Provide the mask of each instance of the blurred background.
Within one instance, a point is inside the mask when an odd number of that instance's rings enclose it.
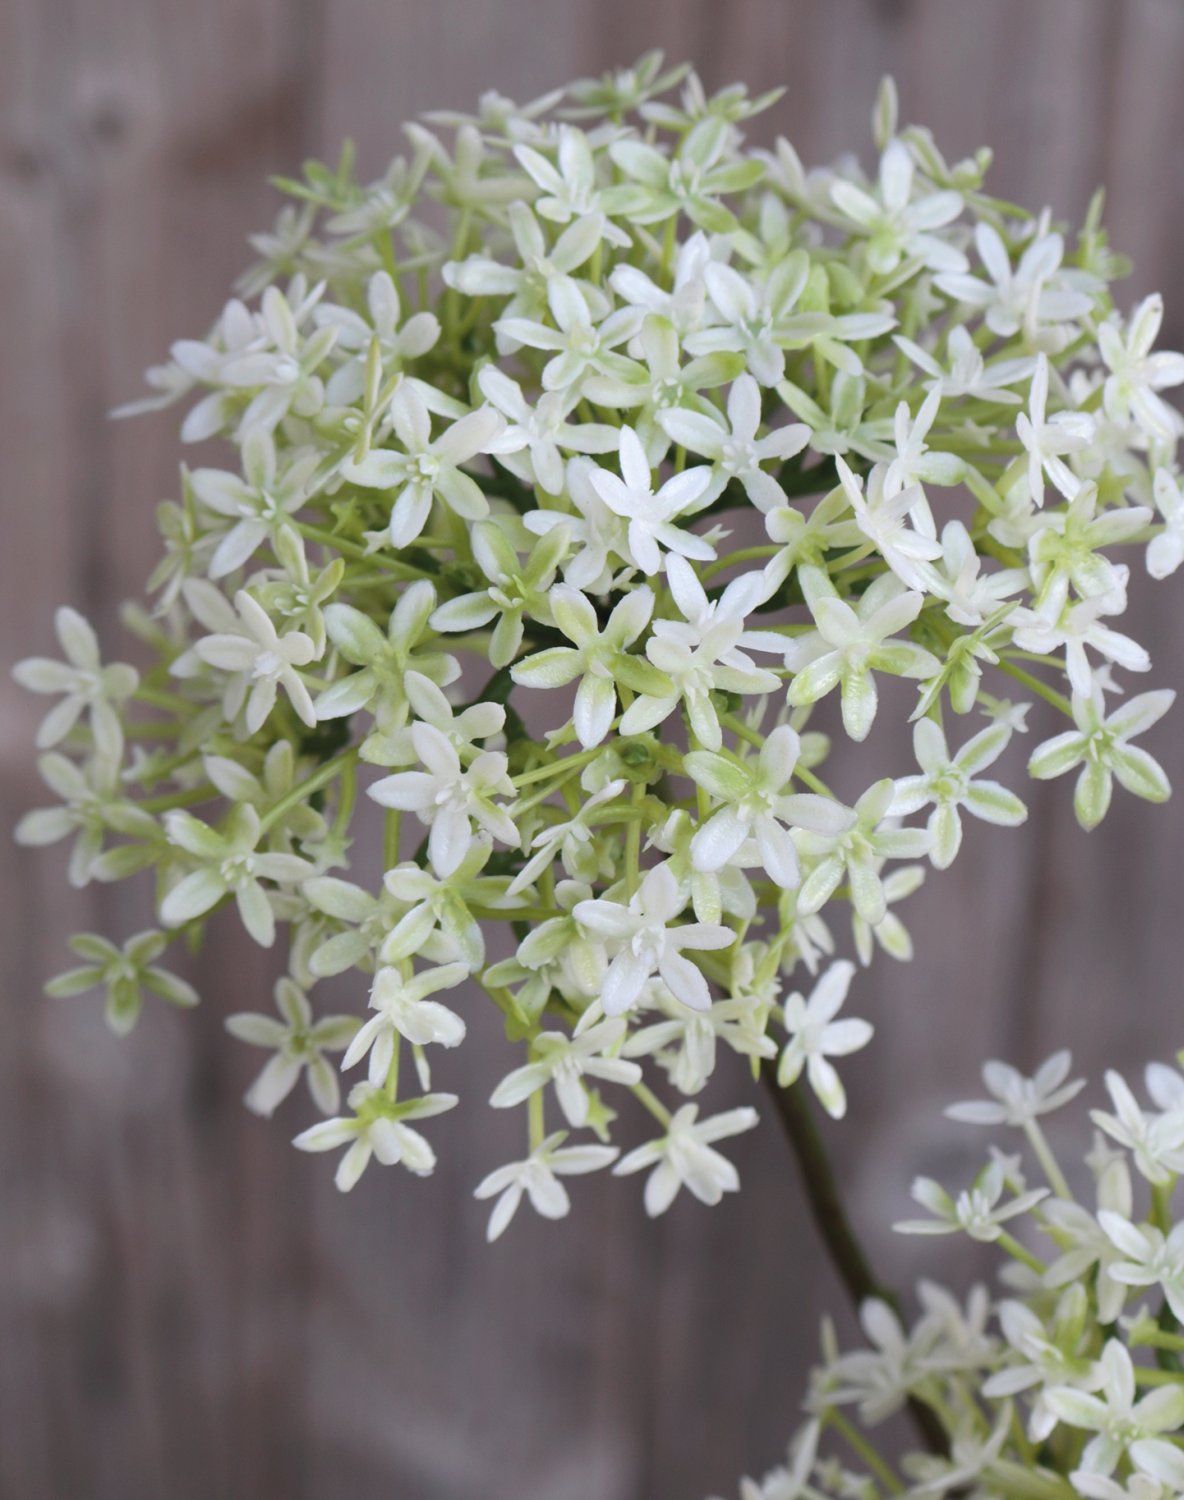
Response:
[[[471,1187],[518,1145],[513,1126],[483,1108],[504,1056],[493,1016],[448,1063],[448,1082],[468,1103],[434,1130],[442,1167],[428,1182],[375,1169],[347,1199],[333,1191],[330,1163],[289,1149],[306,1107],[294,1103],[269,1127],[239,1102],[258,1057],[224,1037],[225,1014],[268,1006],[274,962],[222,922],[191,972],[206,1003],[186,1017],[153,1006],[127,1042],[104,1032],[99,998],[47,1002],[41,983],[68,963],[65,936],[82,927],[128,935],[150,921],[143,890],[67,892],[60,850],[18,852],[4,838],[0,1010],[0,1497],[19,1500],[697,1500],[778,1459],[815,1349],[819,1311],[842,1302],[805,1212],[776,1118],[734,1144],[744,1190],[713,1211],[683,1199],[656,1225],[643,1219],[638,1180],[577,1183],[575,1213],[559,1226],[521,1218],[491,1250]],[[6,659],[53,649],[52,608],[69,601],[91,615],[118,646],[117,601],[138,592],[157,555],[152,506],[176,492],[176,414],[107,422],[174,337],[205,331],[278,204],[265,178],[356,139],[364,175],[377,176],[400,145],[400,122],[430,107],[466,108],[489,87],[522,100],[658,47],[696,64],[707,85],[789,86],[753,134],[788,134],[808,164],[853,148],[870,158],[869,114],[879,76],[896,74],[904,119],[930,125],[950,159],[990,143],[996,192],[1074,221],[1103,182],[1113,243],[1135,260],[1123,301],[1160,287],[1168,300],[1163,346],[1184,347],[1183,4],[1171,0],[432,0],[4,0],[0,12],[0,458],[3,474],[0,621]],[[852,1115],[827,1133],[845,1172],[855,1215],[888,1273],[906,1284],[933,1273],[966,1285],[978,1268],[961,1253],[889,1234],[917,1170],[960,1181],[984,1147],[972,1131],[941,1124],[941,1105],[976,1093],[978,1063],[993,1054],[1030,1068],[1061,1044],[1093,1075],[1104,1063],[1133,1068],[1180,1045],[1184,796],[1162,811],[1120,795],[1101,830],[1087,838],[1073,823],[1069,783],[1023,787],[1022,745],[1008,769],[1033,810],[1022,834],[975,826],[953,871],[930,879],[906,910],[918,953],[909,967],[881,959],[853,993],[880,1035],[847,1069]],[[39,800],[32,741],[39,705],[0,679],[0,824]],[[1184,608],[1179,579],[1152,589],[1141,575],[1130,626],[1155,656],[1155,685],[1184,686]],[[1149,742],[1177,785],[1184,786],[1180,709]],[[719,1097],[738,1103],[752,1091],[736,1068]]]

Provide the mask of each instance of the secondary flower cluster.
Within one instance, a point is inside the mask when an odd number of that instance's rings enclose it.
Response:
[[[725,1049],[790,1085],[803,1073],[832,1116],[846,1107],[834,1061],[868,1041],[868,1023],[837,1017],[856,969],[839,951],[910,957],[910,938],[892,906],[958,854],[965,815],[1015,826],[1025,806],[987,774],[1030,711],[1072,721],[1030,754],[1032,776],[1077,775],[1077,816],[1092,827],[1119,785],[1154,802],[1169,795],[1163,770],[1133,740],[1167,710],[1169,690],[1124,696],[1115,672],[1146,672],[1148,654],[1112,623],[1126,606],[1131,546],[1160,577],[1184,558],[1177,417],[1159,392],[1184,380],[1184,355],[1153,352],[1162,307],[1153,296],[1124,318],[1107,290],[1120,269],[1093,213],[1076,239],[985,194],[986,154],[949,166],[925,130],[899,127],[889,84],[874,112],[878,166],[805,171],[787,140],[766,151],[746,144],[747,120],[773,102],[734,88],[708,98],[695,77],[648,56],[633,70],[520,106],[487,94],[473,116],[431,116],[378,181],[356,181],[351,154],[280,185],[296,200],[254,244],[261,257],[206,338],[178,341],[137,409],[180,405],[184,442],[217,440],[212,462],[181,467],[179,500],[162,504],[153,608],[125,615],[152,660],[143,672],[104,663],[93,631],[73,609],[56,617],[63,659],[23,662],[18,680],[57,699],[39,734],[42,773],[57,801],[21,821],[24,843],[73,839],[69,877],[76,885],[152,872],[158,926],[120,948],[90,935],[75,942],[87,965],[54,982],[60,993],[104,985],[115,1025],[132,1024],[145,990],[186,1005],[196,996],[156,963],[168,935],[193,939],[230,902],[255,941],[288,949],[274,1017],[232,1017],[233,1034],[272,1053],[247,1102],[270,1114],[304,1073],[325,1120],[296,1138],[308,1150],[344,1149],[337,1182],[348,1189],[372,1157],[424,1174],[436,1158],[418,1123],[457,1103],[438,1053],[463,1041],[473,980],[501,1010],[518,1054],[490,1103],[526,1109],[528,1153],[482,1182],[498,1234],[524,1194],[544,1215],[566,1212],[565,1173],[648,1170],[646,1207],[660,1213],[681,1187],[713,1203],[738,1180],[716,1142],[755,1123],[747,1105],[700,1119],[697,1100]],[[830,741],[807,717],[862,743],[886,713],[912,713],[917,769],[867,758],[842,796],[818,776]],[[384,822],[382,874],[348,878],[359,779]],[[658,1121],[655,1140],[618,1160],[610,1141],[616,1103],[630,1092]],[[327,1015],[308,998],[323,979],[355,974],[352,1014]],[[338,1065],[353,1081],[341,1112]]]
[[[908,1327],[884,1300],[867,1300],[860,1311],[867,1347],[840,1353],[830,1324],[823,1328],[823,1362],[813,1373],[806,1408],[810,1417],[791,1443],[788,1465],[741,1484],[741,1500],[813,1500],[956,1494],[1002,1500],[1174,1500],[1184,1494],[1184,1224],[1173,1196],[1184,1162],[1184,1074],[1158,1062],[1146,1069],[1146,1106],[1115,1071],[1105,1074],[1111,1108],[1089,1112],[1096,1129],[1080,1175],[1087,1201],[1075,1196],[1050,1147],[1040,1120],[1075,1097],[1084,1084],[1069,1080],[1070,1055],[1060,1051],[1029,1078],[996,1061],[982,1070],[989,1098],[949,1108],[953,1120],[1020,1131],[1032,1159],[996,1148],[974,1182],[955,1197],[929,1179],[917,1179],[912,1194],[928,1216],[896,1225],[900,1231],[924,1234],[964,1233],[1005,1253],[999,1297],[976,1285],[966,1301],[929,1281],[919,1284],[920,1316]],[[907,1405],[924,1416],[930,1444],[890,1461],[867,1434]],[[1024,1170],[1034,1164],[1041,1186],[1030,1186]]]

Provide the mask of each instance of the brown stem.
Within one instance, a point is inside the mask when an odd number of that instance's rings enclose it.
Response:
[[[821,1236],[831,1260],[857,1311],[867,1298],[881,1299],[899,1315],[902,1305],[898,1294],[878,1279],[853,1228],[807,1098],[803,1081],[785,1089],[778,1084],[776,1059],[762,1064],[762,1074],[797,1162],[815,1226]],[[949,1452],[949,1438],[933,1410],[917,1398],[909,1397],[909,1413],[928,1449],[942,1455]]]

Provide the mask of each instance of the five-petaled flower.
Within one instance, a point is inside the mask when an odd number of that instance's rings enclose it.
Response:
[[[853,1018],[835,1019],[845,1000],[856,966],[844,959],[832,964],[816,983],[808,999],[795,991],[785,1002],[783,1016],[789,1039],[782,1052],[777,1072],[777,1082],[782,1088],[795,1084],[804,1067],[811,1087],[831,1118],[841,1119],[846,1113],[846,1095],[837,1072],[829,1059],[836,1056],[845,1056],[860,1049],[870,1041],[874,1030],[868,1021]]]

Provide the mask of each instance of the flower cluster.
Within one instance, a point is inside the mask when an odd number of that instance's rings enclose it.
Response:
[[[185,1005],[196,997],[153,962],[171,936],[191,941],[229,903],[257,943],[287,948],[278,1017],[232,1017],[233,1035],[274,1052],[247,1101],[270,1114],[306,1069],[313,1101],[329,1117],[296,1137],[302,1149],[345,1148],[337,1183],[348,1189],[371,1158],[428,1173],[436,1158],[418,1123],[459,1102],[432,1086],[465,1036],[475,983],[501,1011],[516,1054],[489,1102],[525,1111],[527,1154],[482,1182],[499,1234],[523,1196],[546,1216],[567,1210],[563,1174],[647,1171],[646,1207],[660,1213],[682,1187],[709,1204],[738,1183],[719,1142],[756,1121],[745,1103],[700,1117],[698,1100],[724,1051],[789,1087],[803,1075],[832,1116],[846,1108],[836,1061],[869,1041],[870,1024],[838,1016],[859,962],[912,949],[894,904],[958,855],[965,816],[1019,825],[1025,805],[989,773],[1014,736],[1062,714],[1072,725],[1035,746],[1028,768],[1039,779],[1076,772],[1078,817],[1092,827],[1119,785],[1153,802],[1169,795],[1164,771],[1135,741],[1170,705],[1167,689],[1125,696],[1117,674],[1149,669],[1147,652],[1113,623],[1126,606],[1132,556],[1161,578],[1184,558],[1177,415],[1159,393],[1184,381],[1184,355],[1155,352],[1160,299],[1120,314],[1108,290],[1123,265],[1107,247],[1096,205],[1076,238],[985,193],[986,154],[949,165],[924,129],[900,126],[889,83],[873,116],[878,165],[805,171],[791,144],[748,145],[748,120],[775,102],[734,87],[709,98],[695,76],[647,56],[632,70],[521,106],[488,94],[473,115],[430,116],[378,181],[358,181],[351,153],[279,185],[293,198],[207,337],[177,341],[134,410],[179,407],[182,441],[220,443],[157,514],[164,552],[148,584],[155,604],[126,613],[146,663],[104,665],[94,632],[72,609],[58,612],[62,659],[23,662],[18,680],[57,699],[38,737],[53,805],[26,815],[17,834],[28,845],[71,839],[74,884],[152,874],[158,926],[121,950],[88,937],[61,991],[106,984],[115,1023],[132,1024],[143,988]],[[835,792],[820,775],[833,732],[870,745],[876,721],[904,711],[915,720],[916,768],[855,757],[857,784]],[[384,824],[382,872],[349,878],[358,784]],[[629,1094],[655,1118],[655,1139],[619,1159],[611,1141],[617,1104]],[[354,973],[353,1015],[321,1015],[317,984]],[[352,1083],[339,1114],[338,1060]]]
[[[1001,1062],[988,1063],[983,1074],[989,1099],[954,1106],[946,1112],[956,1120],[1019,1131],[1030,1158],[995,1147],[975,1181],[955,1197],[927,1178],[917,1179],[912,1193],[927,1215],[895,1226],[906,1233],[966,1234],[1003,1252],[998,1295],[976,1285],[965,1301],[930,1281],[919,1284],[920,1316],[909,1326],[886,1300],[868,1299],[860,1310],[866,1347],[841,1353],[829,1323],[823,1328],[823,1362],[813,1373],[806,1405],[808,1419],[791,1444],[789,1461],[758,1482],[742,1481],[741,1500],[817,1500],[821,1497],[942,1496],[949,1494],[1023,1500],[1175,1500],[1184,1493],[1184,1226],[1173,1193],[1184,1164],[1184,1074],[1159,1062],[1146,1069],[1146,1105],[1115,1071],[1105,1074],[1111,1108],[1090,1111],[1096,1129],[1080,1175],[1085,1201],[1074,1195],[1042,1129],[1041,1118],[1076,1097],[1083,1082],[1069,1080],[1070,1055],[1060,1051],[1028,1079]],[[867,1434],[907,1405],[922,1416],[928,1451],[912,1450],[890,1461]],[[1025,1172],[1034,1165],[1041,1185],[1030,1187]]]

